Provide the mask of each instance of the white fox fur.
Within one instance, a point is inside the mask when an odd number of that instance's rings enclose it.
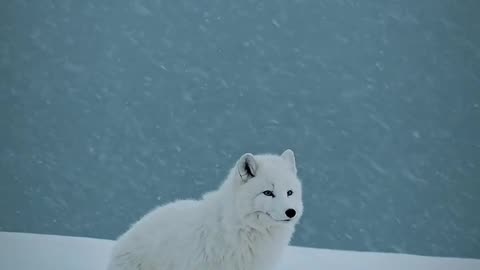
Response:
[[[113,250],[108,270],[272,270],[280,260],[282,251],[289,243],[295,227],[303,212],[301,184],[297,177],[294,153],[290,149],[279,155],[264,154],[260,155],[244,154],[237,162],[222,185],[217,190],[205,194],[201,200],[181,200],[158,207],[135,223],[130,229],[119,238]]]

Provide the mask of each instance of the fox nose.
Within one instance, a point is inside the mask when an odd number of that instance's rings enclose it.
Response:
[[[293,209],[289,209],[285,211],[285,213],[288,218],[292,218],[296,215],[296,211]]]

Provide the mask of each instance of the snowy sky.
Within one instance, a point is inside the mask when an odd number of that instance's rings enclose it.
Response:
[[[171,1],[34,1],[6,0],[0,9],[0,196],[0,230],[114,238],[153,206],[178,198],[197,197],[218,185],[238,157],[245,152],[280,152],[287,148],[295,149],[300,174],[305,187],[305,214],[293,240],[293,244],[312,247],[480,258],[480,95],[480,1],[395,1],[328,0],[228,1],[219,0],[202,3],[193,0]]]

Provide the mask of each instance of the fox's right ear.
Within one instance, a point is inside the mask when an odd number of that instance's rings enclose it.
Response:
[[[256,175],[257,164],[253,154],[249,153],[246,153],[239,159],[236,166],[238,172],[241,179],[245,182],[252,178]]]

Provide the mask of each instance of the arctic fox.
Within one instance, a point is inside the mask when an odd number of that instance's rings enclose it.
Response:
[[[271,270],[280,260],[282,251],[288,244],[294,232],[295,226],[303,213],[302,192],[301,184],[298,178],[293,150],[288,149],[280,155],[267,154],[257,155],[246,153],[240,157],[226,179],[217,190],[205,194],[201,200],[181,200],[158,207],[132,225],[130,229],[119,238],[114,246],[108,268],[110,270]]]

